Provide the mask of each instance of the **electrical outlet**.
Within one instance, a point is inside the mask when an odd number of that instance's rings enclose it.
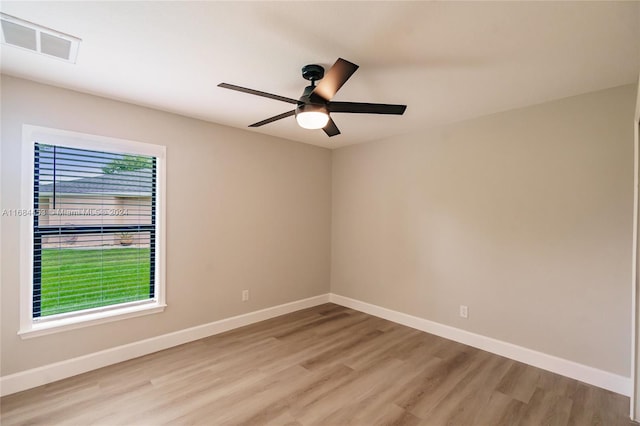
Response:
[[[459,316],[466,319],[468,318],[468,306],[464,305],[460,305],[459,310]]]
[[[242,293],[242,301],[248,301],[249,299],[249,290],[243,290]]]

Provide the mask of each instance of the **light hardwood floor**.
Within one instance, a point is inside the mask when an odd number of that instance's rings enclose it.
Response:
[[[1,403],[1,425],[27,424],[122,425],[191,424],[302,425],[635,425],[628,418],[628,398],[520,363],[343,307],[328,304],[283,316],[2,398]]]

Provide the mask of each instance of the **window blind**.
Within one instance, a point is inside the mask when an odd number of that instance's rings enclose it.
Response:
[[[156,157],[107,152],[36,143],[34,161],[33,237],[34,241],[33,274],[33,318],[38,319],[92,309],[105,309],[117,305],[154,299],[156,238]]]

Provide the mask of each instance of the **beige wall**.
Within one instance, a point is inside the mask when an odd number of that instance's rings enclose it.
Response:
[[[625,376],[630,376],[632,219],[633,205],[633,120],[635,97],[635,84],[494,115],[425,132],[373,143],[333,150],[332,269],[331,288],[333,292],[537,350]],[[469,319],[458,318],[458,306],[469,305]]]
[[[167,113],[9,77],[2,75],[1,194],[1,208],[19,208],[20,197],[21,125],[28,124],[167,145],[167,310],[163,313],[25,340],[17,336],[19,292],[19,217],[1,217],[1,376],[255,310],[325,293],[329,290],[330,251],[331,159],[329,150],[212,124]],[[241,289],[250,289],[251,301],[241,302]]]

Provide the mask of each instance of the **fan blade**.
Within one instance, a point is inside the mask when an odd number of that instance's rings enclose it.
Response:
[[[314,90],[313,93],[321,97],[325,100],[328,101],[334,97],[336,93],[359,67],[359,66],[341,58],[338,59],[325,75],[323,79],[318,84]]]
[[[348,102],[328,102],[327,107],[330,112],[343,113],[353,113],[376,114],[387,114],[402,115],[406,109],[406,105],[383,104]]]
[[[234,90],[254,95],[260,96],[293,104],[297,104],[298,100],[268,93],[230,84],[224,83],[219,83],[218,87]]]
[[[249,125],[249,127],[259,127],[263,125],[268,124],[275,121],[291,116],[295,115],[295,110],[292,110],[269,118],[253,124]]]
[[[330,137],[338,135],[342,132],[338,129],[335,123],[332,119],[333,118],[329,118],[329,120],[327,124],[323,129],[326,134]]]

